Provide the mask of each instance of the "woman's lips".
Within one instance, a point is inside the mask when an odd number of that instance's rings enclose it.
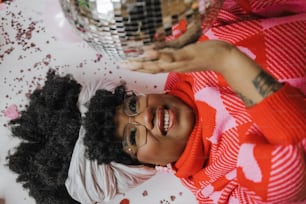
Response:
[[[158,121],[158,127],[161,133],[164,134],[164,128],[163,130],[164,124],[164,110],[163,108],[159,108],[157,111]]]
[[[162,135],[166,136],[166,135],[173,126],[174,124],[174,113],[171,109],[159,108],[157,112],[158,118],[158,127]]]
[[[175,115],[173,110],[169,109],[168,108],[169,118],[169,124],[168,131],[173,127],[175,119]]]

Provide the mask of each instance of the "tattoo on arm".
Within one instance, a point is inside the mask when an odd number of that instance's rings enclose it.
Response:
[[[280,88],[282,87],[282,84],[277,81],[270,75],[264,71],[261,71],[254,79],[252,82],[255,88],[260,95],[261,96],[264,98],[275,92]],[[256,104],[258,102],[256,102],[252,99],[244,94],[240,93],[241,92],[236,91],[236,93],[238,96],[244,103],[247,107],[249,107]]]
[[[256,103],[254,101],[248,98],[241,93],[240,92],[236,92],[236,93],[240,99],[244,102],[245,106],[249,107],[250,106],[254,105]]]
[[[266,97],[275,92],[280,88],[281,88],[282,84],[277,81],[270,75],[264,71],[262,70],[255,78],[252,82],[255,87],[260,95],[265,98]]]

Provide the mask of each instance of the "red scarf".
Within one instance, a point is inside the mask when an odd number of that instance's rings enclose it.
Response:
[[[211,136],[215,128],[215,120],[216,110],[210,106],[206,103],[201,101],[195,101],[194,97],[194,93],[192,89],[193,81],[192,77],[186,77],[186,75],[182,75],[178,74],[178,75],[181,80],[175,84],[173,88],[169,93],[170,94],[178,97],[182,100],[194,110],[196,114],[196,120],[194,128],[190,136],[183,153],[174,165],[176,172],[176,176],[180,178],[190,178],[196,176],[195,174],[199,172],[205,165],[208,158],[211,144],[206,138]]]

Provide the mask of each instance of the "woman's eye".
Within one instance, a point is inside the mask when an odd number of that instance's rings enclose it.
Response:
[[[136,145],[136,139],[137,129],[136,128],[133,128],[130,130],[129,141],[131,145]]]
[[[131,112],[135,114],[137,113],[137,98],[135,97],[131,97],[128,104],[128,107]]]

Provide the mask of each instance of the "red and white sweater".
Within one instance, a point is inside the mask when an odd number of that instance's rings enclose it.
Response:
[[[183,182],[194,194],[200,203],[286,203],[306,201],[306,126],[305,75],[306,55],[305,51],[306,43],[305,33],[306,27],[306,17],[305,13],[275,18],[254,19],[242,20],[234,14],[229,12],[230,4],[225,0],[226,9],[221,10],[217,24],[202,36],[201,40],[210,39],[223,39],[234,44],[256,61],[267,71],[279,80],[286,83],[284,87],[258,104],[250,108],[246,109],[243,103],[235,94],[225,81],[222,76],[213,72],[201,72],[181,74],[170,73],[165,87],[171,94],[178,96],[197,111],[197,118],[195,127],[182,155],[174,165],[177,177],[181,178]],[[228,16],[235,20],[225,23]],[[235,12],[240,11],[235,7]],[[278,7],[275,2],[274,8]],[[288,1],[277,1],[283,3]],[[275,1],[265,1],[270,3]]]

